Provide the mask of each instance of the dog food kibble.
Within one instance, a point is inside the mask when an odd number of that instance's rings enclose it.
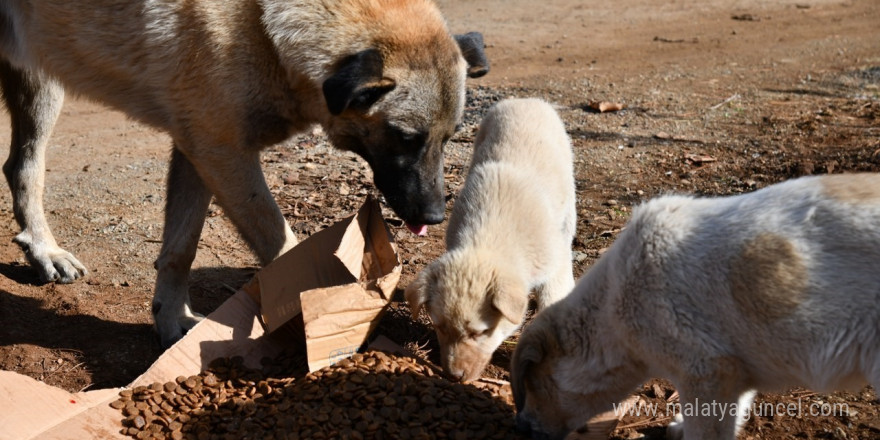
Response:
[[[121,391],[119,399],[109,405],[123,414],[123,434],[139,439],[212,440],[269,439],[515,439],[512,408],[486,391],[468,385],[452,383],[436,375],[431,368],[413,359],[376,352],[355,355],[332,366],[305,375],[303,358],[283,358],[265,363],[262,371],[246,368],[239,357],[214,360],[206,371],[198,375]]]

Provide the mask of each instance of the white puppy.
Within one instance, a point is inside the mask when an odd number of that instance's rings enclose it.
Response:
[[[570,292],[574,285],[571,261],[571,243],[576,227],[575,194],[571,145],[562,122],[551,105],[537,99],[511,99],[499,103],[487,113],[479,130],[468,176],[453,208],[446,235],[447,253],[424,269],[406,291],[406,298],[415,317],[425,305],[437,332],[444,370],[454,379],[466,381],[478,378],[496,348],[520,326],[527,308],[529,292],[535,289],[539,308],[552,304]]]
[[[744,195],[722,198],[661,197],[639,207],[615,243],[578,283],[573,292],[562,301],[538,314],[519,339],[512,363],[512,384],[518,413],[517,425],[538,438],[561,438],[596,414],[609,410],[639,384],[652,377],[670,378],[680,393],[682,407],[698,411],[684,412],[683,423],[676,431],[686,439],[734,439],[739,425],[747,414],[755,390],[776,390],[803,385],[821,392],[870,384],[880,388],[880,174],[851,174],[796,179]]]

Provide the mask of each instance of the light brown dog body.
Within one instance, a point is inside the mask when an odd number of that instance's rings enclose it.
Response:
[[[163,344],[171,344],[199,319],[190,309],[186,281],[211,196],[216,199],[264,264],[292,247],[297,241],[269,192],[259,162],[259,151],[315,123],[322,125],[336,147],[357,152],[373,167],[377,185],[393,208],[408,224],[437,224],[443,218],[442,144],[452,135],[463,110],[465,75],[480,76],[488,70],[478,33],[452,38],[437,8],[429,0],[361,0],[321,2],[276,0],[98,1],[86,5],[61,0],[9,1],[0,6],[0,82],[13,125],[12,143],[4,171],[13,193],[15,216],[23,231],[15,239],[45,281],[71,282],[85,274],[85,267],[56,244],[43,213],[42,196],[45,145],[63,100],[64,89],[108,104],[143,122],[168,131],[174,143],[169,179],[163,247],[156,264],[158,274],[152,312]]]
[[[564,125],[552,106],[538,99],[511,99],[500,102],[487,113],[480,126],[466,182],[455,202],[446,236],[447,252],[423,270],[406,291],[406,297],[414,315],[424,306],[430,315],[437,333],[444,368],[451,377],[462,380],[475,380],[490,361],[492,353],[522,324],[530,292],[535,291],[539,310],[553,303],[569,293],[574,284],[571,261],[571,245],[576,221],[572,150]]]

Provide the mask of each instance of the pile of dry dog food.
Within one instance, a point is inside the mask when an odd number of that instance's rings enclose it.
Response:
[[[304,360],[289,356],[265,363],[263,370],[246,369],[240,358],[216,359],[206,371],[198,375],[121,391],[120,398],[110,404],[124,415],[122,433],[138,439],[267,439],[517,439],[513,427],[513,409],[487,391],[467,385],[452,383],[436,375],[432,368],[411,358],[371,351],[364,354],[357,354],[332,366],[304,375]]]

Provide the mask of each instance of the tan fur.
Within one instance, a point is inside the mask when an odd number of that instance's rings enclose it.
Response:
[[[806,268],[793,244],[785,238],[772,234],[760,234],[744,244],[741,254],[732,261],[730,274],[731,294],[744,315],[760,320],[778,319],[793,313],[804,297],[807,277]]]
[[[848,203],[864,203],[880,201],[880,176],[870,173],[861,173],[852,176],[838,175],[830,176],[823,182],[823,192],[830,198]]]
[[[42,210],[43,154],[50,129],[60,111],[63,89],[106,103],[145,123],[167,131],[174,139],[162,250],[156,262],[157,276],[153,313],[163,345],[171,344],[199,319],[189,307],[186,282],[210,199],[214,196],[262,262],[267,263],[297,243],[269,190],[260,167],[260,150],[314,124],[321,124],[336,147],[360,153],[374,170],[375,182],[392,208],[408,223],[435,224],[443,220],[444,204],[442,147],[453,133],[463,111],[465,75],[478,76],[488,71],[480,37],[453,38],[435,5],[429,0],[244,0],[94,1],[86,5],[64,0],[11,0],[0,5],[0,81],[13,122],[13,141],[4,170],[13,192],[16,219],[23,229],[16,240],[45,281],[70,282],[86,274],[85,266],[56,244]]]
[[[527,308],[529,292],[535,289],[539,310],[566,296],[572,287],[571,242],[575,228],[575,201],[571,145],[562,122],[550,105],[537,99],[513,99],[500,102],[488,112],[480,127],[467,179],[456,201],[446,233],[447,253],[426,267],[406,291],[406,298],[415,316],[424,305],[434,324],[440,345],[443,368],[455,380],[475,380],[490,360],[495,349],[520,326]]]

